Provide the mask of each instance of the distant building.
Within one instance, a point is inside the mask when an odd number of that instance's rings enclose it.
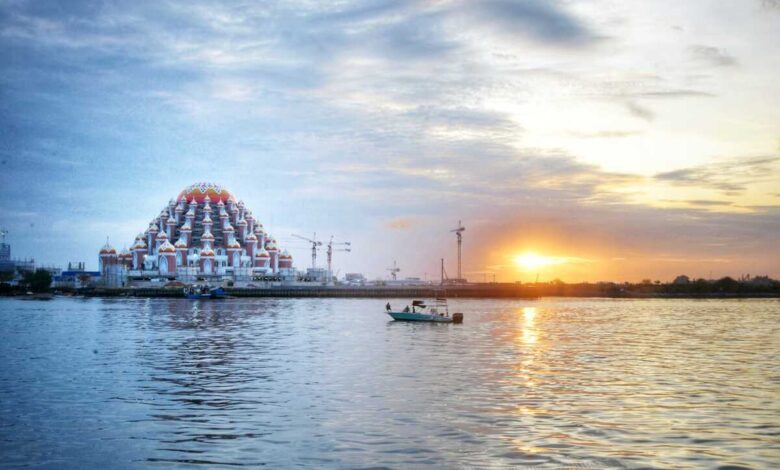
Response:
[[[196,183],[182,190],[176,199],[172,199],[152,221],[144,232],[138,234],[130,249],[119,252],[107,242],[99,254],[101,276],[105,285],[122,286],[133,280],[159,281],[166,280],[194,281],[207,280],[224,281],[261,279],[271,276],[281,280],[295,277],[292,256],[285,250],[281,250],[275,240],[247,207],[225,188],[211,183]]]
[[[81,262],[77,263],[73,263],[69,262],[67,270],[62,271],[58,276],[54,277],[54,287],[61,287],[80,288],[94,284],[101,278],[101,271],[86,271],[85,267],[85,263]]]

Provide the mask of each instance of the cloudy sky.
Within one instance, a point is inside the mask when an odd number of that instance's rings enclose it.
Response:
[[[464,220],[464,271],[470,279],[523,280],[561,278],[566,281],[669,279],[682,272],[696,277],[780,273],[780,4],[777,0],[678,1],[548,0],[181,1],[0,1],[0,225],[8,229],[14,255],[60,265],[76,260],[97,266],[97,251],[108,236],[117,248],[127,245],[172,196],[194,181],[212,181],[230,188],[295,255],[298,267],[310,263],[306,245],[292,240],[290,233],[329,235],[354,242],[353,253],[338,253],[335,269],[383,276],[396,259],[404,276],[438,277],[441,257],[454,277],[455,237],[448,230]],[[552,265],[526,270],[514,261],[525,252],[548,257]]]

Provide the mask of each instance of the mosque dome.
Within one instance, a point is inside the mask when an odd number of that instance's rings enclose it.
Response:
[[[179,195],[177,199],[184,197],[191,202],[194,199],[197,203],[201,204],[205,203],[205,199],[208,195],[211,201],[217,200],[226,201],[231,201],[236,202],[236,198],[225,188],[214,183],[200,182],[191,185],[184,189]]]
[[[158,253],[175,253],[176,251],[175,247],[171,243],[166,240],[158,249]]]

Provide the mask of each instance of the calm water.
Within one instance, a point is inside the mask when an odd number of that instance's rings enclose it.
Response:
[[[204,466],[264,466],[268,468],[563,468],[780,468],[780,301],[616,301],[610,300],[452,301],[467,316],[464,325],[394,324],[383,312],[384,300],[300,299],[239,299],[217,302],[153,299],[128,300],[68,299],[41,302],[0,299],[0,466],[35,466],[39,468],[72,468]]]

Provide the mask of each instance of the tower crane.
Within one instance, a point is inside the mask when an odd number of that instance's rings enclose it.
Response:
[[[392,268],[387,268],[388,272],[389,270],[391,275],[394,281],[397,280],[397,273],[401,271],[401,269],[397,267],[396,261],[394,260]]]
[[[334,251],[345,252],[351,252],[351,242],[334,242],[334,236],[332,235],[327,245],[327,249],[326,251],[327,255],[328,275],[328,282],[330,282],[332,277],[332,257]],[[334,248],[334,246],[341,246],[346,248]]]
[[[457,277],[459,283],[463,279],[461,269],[461,256],[462,238],[462,234],[466,229],[462,224],[459,219],[457,228],[450,231],[456,233],[457,238],[458,252]]]
[[[316,239],[316,231],[311,239],[310,238],[294,234],[292,236],[303,240],[311,243],[312,247],[312,269],[316,269],[316,263],[317,251],[318,247],[322,246],[322,241]]]

